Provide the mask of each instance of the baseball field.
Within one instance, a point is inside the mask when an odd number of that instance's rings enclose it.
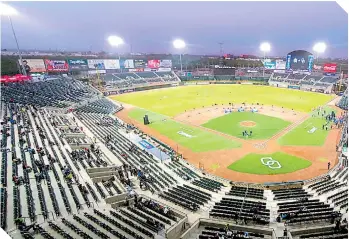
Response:
[[[125,109],[118,113],[119,117],[130,123],[134,124],[145,132],[173,147],[178,149],[188,161],[196,165],[207,165],[207,171],[226,178],[235,179],[249,175],[256,175],[251,181],[279,181],[284,179],[293,180],[310,177],[319,172],[320,168],[325,169],[328,161],[334,156],[334,149],[329,149],[330,139],[336,139],[338,129],[331,129],[331,123],[327,123],[325,116],[335,109],[325,106],[334,96],[310,92],[265,86],[243,85],[201,85],[199,86],[187,86],[153,90],[112,96],[109,98],[124,104]],[[272,170],[268,165],[261,163],[261,158],[271,158],[282,166]],[[149,115],[150,125],[143,126],[143,115]],[[309,174],[304,174],[304,170],[308,170]],[[248,177],[243,181],[249,181]]]

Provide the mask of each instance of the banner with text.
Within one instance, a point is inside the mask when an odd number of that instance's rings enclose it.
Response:
[[[33,73],[36,72],[46,72],[46,69],[45,64],[43,59],[23,59],[23,61],[22,63],[26,69],[29,69],[29,72]],[[20,63],[20,60],[17,61]]]
[[[64,60],[53,60],[45,59],[45,63],[47,71],[50,72],[67,72],[69,71],[69,67],[68,63]]]
[[[279,69],[282,70],[286,69],[286,61],[280,60],[276,60],[275,63],[275,69]]]
[[[105,69],[104,60],[100,59],[88,59],[88,67],[89,69],[98,70],[103,70]]]
[[[145,68],[146,66],[146,62],[144,60],[138,59],[136,60],[134,60],[134,67],[137,68]]]
[[[160,67],[160,60],[148,60],[148,68],[153,68],[151,69],[158,68]]]
[[[106,72],[106,70],[90,70],[89,69],[88,74],[92,75],[97,74],[105,74]]]
[[[104,60],[104,63],[105,69],[120,69],[120,65],[118,60],[109,59],[105,59],[107,60]]]
[[[274,61],[269,60],[271,59],[267,59],[263,62],[265,69],[275,69],[276,67],[276,62]]]
[[[322,68],[322,66],[320,65],[315,65],[314,63],[313,69],[316,70],[321,70]]]
[[[127,71],[132,72],[143,72],[144,70],[144,68],[133,68],[135,69],[130,69]]]
[[[163,68],[172,68],[172,60],[161,60],[160,62],[160,66],[158,67]]]
[[[129,69],[134,68],[134,63],[133,59],[122,59],[118,60],[121,70],[122,69]]]
[[[337,64],[333,63],[325,63],[323,67],[324,72],[327,73],[336,73]]]
[[[83,71],[88,70],[88,64],[86,59],[68,59],[68,64],[71,71]]]

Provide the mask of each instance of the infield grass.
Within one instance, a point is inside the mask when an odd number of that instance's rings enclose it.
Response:
[[[109,98],[122,102],[150,110],[150,111],[159,113],[163,115],[171,116],[175,116],[187,110],[209,106],[213,104],[223,104],[227,105],[231,103],[239,104],[243,102],[248,104],[257,103],[267,105],[272,105],[297,110],[295,111],[309,112],[316,107],[324,104],[331,100],[334,96],[310,92],[265,86],[243,85],[208,85],[184,86],[131,93],[112,96]]]
[[[233,136],[245,139],[265,139],[269,138],[292,123],[283,120],[279,118],[268,116],[257,113],[247,112],[233,112],[211,120],[204,124],[202,126]],[[244,127],[239,124],[244,121],[252,121],[256,123],[256,125],[252,127]],[[241,134],[245,129],[249,134],[252,130],[252,136],[245,137]]]
[[[252,174],[265,175],[272,175],[289,173],[293,172],[309,167],[312,163],[310,161],[294,156],[280,152],[276,152],[272,154],[249,154],[228,166],[228,169],[239,172]],[[275,160],[279,162],[282,168],[276,169],[272,169],[262,163],[260,159],[264,157],[270,157]]]
[[[203,152],[219,150],[237,148],[241,146],[241,143],[236,141],[231,140],[219,135],[197,128],[186,125],[172,120],[168,117],[152,112],[142,109],[136,108],[131,110],[128,115],[139,122],[143,122],[144,115],[148,115],[150,123],[148,126],[153,129],[165,136],[176,142],[180,145],[190,149],[194,152]]]
[[[308,119],[277,140],[280,145],[305,146],[322,146],[325,142],[329,132],[332,123],[328,123],[328,130],[322,130],[322,126],[326,124],[326,120],[322,116],[322,115],[317,113],[317,110],[309,114],[313,117]],[[325,107],[326,112],[335,111],[337,111],[333,109],[328,107]],[[317,128],[313,133],[312,128]]]

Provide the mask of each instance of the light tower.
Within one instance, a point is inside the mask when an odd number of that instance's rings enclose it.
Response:
[[[18,15],[18,11],[14,8],[6,4],[2,3],[0,3],[0,15],[3,16],[7,16],[9,20],[14,38],[15,40],[18,53],[19,57],[20,73],[21,71],[23,75],[27,75],[26,71],[23,66],[23,62],[21,53],[15,31],[13,25],[11,17],[12,16]]]
[[[321,54],[325,52],[327,47],[325,43],[323,42],[319,42],[317,43],[313,46],[313,50],[316,54],[316,57],[318,63],[318,61],[319,54]]]
[[[271,48],[271,45],[267,42],[263,42],[265,43],[261,43],[260,46],[260,51],[264,52],[263,53],[263,78],[265,74],[265,68],[264,64],[267,51],[268,52],[270,52]]]
[[[179,50],[184,49],[186,47],[186,43],[181,39],[177,39],[173,41],[173,44],[174,48],[178,49]],[[182,52],[180,52],[180,64],[181,74],[182,72]]]

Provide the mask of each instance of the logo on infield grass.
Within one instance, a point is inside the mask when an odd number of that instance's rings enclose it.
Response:
[[[194,136],[182,131],[178,131],[177,133],[183,136],[189,138],[191,138],[196,137]]]
[[[274,158],[268,157],[264,157],[260,159],[262,164],[270,168],[271,169],[279,169],[281,168],[281,164],[276,160],[272,159]]]

